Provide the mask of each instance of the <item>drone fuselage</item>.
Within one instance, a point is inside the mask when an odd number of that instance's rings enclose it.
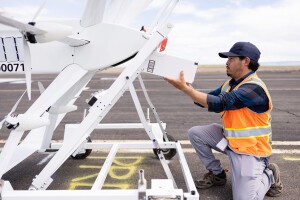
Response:
[[[118,25],[105,23],[100,23],[96,25],[88,27],[82,27],[79,20],[63,20],[52,22],[58,24],[59,22],[63,26],[68,26],[72,27],[73,34],[67,38],[78,40],[86,41],[85,45],[73,45],[67,44],[64,40],[60,41],[53,41],[42,43],[29,43],[31,59],[31,64],[32,74],[55,73],[59,73],[67,66],[74,63],[89,71],[99,70],[117,65],[119,63],[135,55],[147,40],[144,36],[146,33],[142,32],[126,27]],[[23,36],[19,31],[8,28],[8,30],[1,33],[1,37],[11,41],[3,45],[11,45],[7,49],[13,52],[1,52],[4,54],[15,54],[11,60],[2,61],[3,67],[2,73],[24,73],[24,68],[20,66],[24,63],[24,53],[24,49],[21,41]],[[20,65],[17,70],[16,65]],[[2,56],[5,60],[6,55]],[[12,66],[7,67],[10,63]],[[38,35],[35,37],[43,37]]]

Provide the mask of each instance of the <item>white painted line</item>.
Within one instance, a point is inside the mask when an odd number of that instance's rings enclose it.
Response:
[[[292,145],[292,146],[296,145],[300,145],[300,141],[272,141],[272,145],[277,145],[275,146],[279,145],[277,146],[286,145]],[[190,141],[188,140],[180,140],[178,141],[182,144],[190,144]]]
[[[137,153],[137,152],[142,154],[145,153],[153,153],[153,150],[151,149],[121,149],[117,152],[120,153]],[[273,154],[300,154],[300,150],[298,149],[273,149]],[[191,148],[183,148],[183,152],[186,153],[196,153],[195,149]],[[109,150],[93,150],[93,152],[109,152]],[[217,154],[221,154],[220,152],[213,150],[213,153]]]
[[[300,141],[272,141],[272,145],[300,145]]]
[[[105,78],[100,78],[100,80],[109,80],[107,81],[115,80],[118,78],[116,77],[109,77]]]
[[[56,153],[52,153],[50,154],[41,160],[37,165],[41,165],[49,161],[55,154]]]
[[[273,154],[300,154],[300,149],[273,149]]]
[[[300,149],[273,149],[273,154],[300,154]],[[153,150],[151,149],[138,149],[138,152],[137,149],[122,149],[117,152],[119,153],[153,153]],[[49,155],[38,163],[38,165],[41,165],[49,161],[54,154],[51,154]],[[195,149],[191,148],[182,148],[184,153],[196,153]],[[94,149],[93,152],[109,152],[109,150],[98,150]],[[220,154],[220,152],[213,150],[212,149],[213,153]],[[2,148],[0,148],[0,153],[2,150]]]
[[[142,154],[145,153],[151,153],[154,151],[151,149],[121,149],[117,152],[120,153],[137,153],[137,152]],[[300,154],[300,149],[273,149],[273,154]],[[41,165],[49,160],[55,154],[50,154],[37,164],[40,165]],[[183,148],[183,152],[186,153],[196,153],[195,149],[191,148]],[[109,150],[98,150],[94,149],[93,152],[109,152]],[[212,149],[213,153],[220,154],[220,152],[213,150]],[[2,150],[2,148],[0,148],[0,153]]]
[[[273,154],[300,154],[300,149],[280,149],[276,148],[275,150],[273,147]],[[151,149],[121,149],[117,152],[120,153],[137,153],[135,152],[144,153],[151,153],[154,151]],[[104,142],[152,142],[149,140],[93,140],[92,142],[99,143]],[[298,146],[300,145],[300,141],[273,141],[273,145],[281,146],[286,145]],[[183,148],[183,152],[186,153],[196,153],[194,148]],[[48,161],[54,154],[51,154],[38,163],[40,165]],[[190,145],[190,141],[188,140],[179,140],[180,144],[185,145]],[[108,152],[108,150],[102,150],[98,149],[100,150],[92,150],[95,152]],[[60,140],[56,140],[58,141],[53,140],[52,143],[61,143],[64,141]],[[4,144],[6,140],[0,140],[0,144]],[[220,152],[213,150],[213,152],[218,154]],[[0,151],[2,151],[2,148],[0,148]]]
[[[11,82],[17,82],[21,81],[25,82],[25,79],[23,78],[0,78],[0,83]]]
[[[300,141],[272,141],[272,145],[281,146],[287,145],[287,146],[291,145],[292,146],[298,146],[300,145]],[[150,142],[150,140],[93,140],[93,142],[99,143],[104,142]],[[178,140],[179,143],[183,145],[189,145],[191,144],[189,140]],[[50,142],[55,143],[63,143],[63,140],[53,140]],[[7,141],[5,140],[0,140],[0,144],[3,144]]]

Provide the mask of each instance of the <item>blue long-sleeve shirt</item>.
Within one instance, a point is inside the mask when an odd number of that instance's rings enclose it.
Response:
[[[256,84],[251,83],[247,83],[240,86],[237,90],[233,90],[237,85],[250,75],[255,72],[251,72],[246,75],[237,81],[231,79],[229,83],[230,87],[230,92],[221,92],[222,86],[208,93],[207,97],[208,111],[217,113],[221,112],[225,110],[232,110],[239,109],[244,107],[248,107],[250,109],[255,112],[260,113],[267,111],[269,107],[269,101],[262,87]],[[196,104],[201,106],[200,104],[196,103]]]

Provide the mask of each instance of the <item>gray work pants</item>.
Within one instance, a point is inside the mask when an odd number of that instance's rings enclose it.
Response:
[[[200,159],[205,166],[207,170],[212,171],[215,175],[220,173],[224,170],[221,166],[220,160],[216,159],[212,151],[212,149],[228,155],[230,160],[231,170],[232,194],[234,200],[250,200],[263,199],[266,193],[274,182],[273,172],[267,168],[266,169],[266,164],[263,158],[261,158],[249,155],[238,154],[227,148],[223,152],[215,146],[224,138],[222,126],[214,123],[210,125],[204,126],[196,126],[189,129],[188,133],[189,139],[191,143],[195,149]]]

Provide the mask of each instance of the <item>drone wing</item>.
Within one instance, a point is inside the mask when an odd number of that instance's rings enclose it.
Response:
[[[82,27],[87,27],[95,25],[103,21],[103,18],[106,4],[106,0],[88,0],[82,17],[80,23]]]
[[[123,25],[127,25],[145,9],[152,1],[153,0],[138,0],[140,1],[132,0],[122,0],[124,1],[116,0],[111,0],[106,13],[105,14],[104,22],[113,23]]]

